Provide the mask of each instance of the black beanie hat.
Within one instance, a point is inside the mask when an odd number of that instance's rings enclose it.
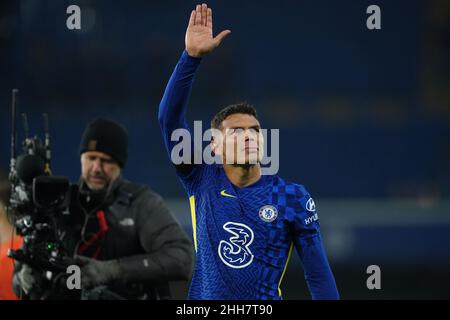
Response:
[[[123,168],[127,159],[128,137],[127,130],[119,124],[113,121],[105,119],[97,119],[88,125],[83,134],[80,145],[80,154],[90,151],[102,152],[110,156]]]

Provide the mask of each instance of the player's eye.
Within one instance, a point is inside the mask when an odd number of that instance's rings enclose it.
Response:
[[[230,128],[226,130],[226,134],[229,135],[233,135],[237,133],[237,128]]]

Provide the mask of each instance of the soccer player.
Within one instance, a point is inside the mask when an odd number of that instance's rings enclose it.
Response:
[[[192,216],[194,242],[196,253],[196,264],[189,292],[189,299],[282,299],[280,287],[289,259],[294,247],[300,257],[304,268],[305,278],[313,299],[339,299],[337,288],[324,251],[314,202],[304,186],[288,182],[276,175],[262,175],[260,162],[262,145],[260,126],[255,109],[246,103],[228,106],[213,117],[211,125],[223,133],[222,138],[212,138],[211,147],[215,154],[235,160],[244,154],[245,163],[201,164],[184,163],[174,166],[189,196]],[[166,146],[170,155],[177,142],[171,139],[172,132],[179,128],[189,129],[185,117],[188,100],[195,75],[203,56],[213,51],[231,31],[225,30],[213,38],[212,25],[212,11],[205,3],[192,10],[185,38],[186,47],[168,83],[159,108],[159,120]],[[241,149],[236,141],[244,135],[245,145]],[[225,154],[231,149],[237,153],[230,157]]]

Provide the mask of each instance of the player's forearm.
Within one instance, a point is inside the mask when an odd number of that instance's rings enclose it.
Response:
[[[169,153],[173,146],[170,138],[173,130],[180,128],[188,129],[186,114],[187,106],[195,74],[201,60],[200,58],[194,58],[189,56],[186,51],[184,51],[166,87],[165,92],[159,106],[159,113],[158,117],[160,126],[166,143],[169,148]]]
[[[313,300],[336,300],[340,298],[339,295],[335,280],[327,259],[320,236],[308,240],[308,244],[304,243],[302,246],[302,261],[305,273],[305,278]]]

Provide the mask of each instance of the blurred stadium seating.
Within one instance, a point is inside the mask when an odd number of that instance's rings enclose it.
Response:
[[[233,102],[247,100],[258,108],[264,128],[280,128],[281,152],[281,176],[305,185],[316,199],[326,247],[343,298],[353,299],[450,298],[450,64],[449,59],[450,3],[444,0],[376,1],[382,11],[382,30],[370,31],[366,28],[366,9],[373,1],[244,1],[208,1],[215,11],[215,30],[230,28],[233,33],[216,53],[204,60],[191,97],[189,119],[208,121],[219,108]],[[119,1],[97,0],[50,1],[23,0],[2,2],[0,6],[0,166],[7,168],[9,161],[9,109],[11,88],[20,87],[20,111],[28,113],[32,132],[42,133],[40,113],[49,111],[53,148],[53,172],[77,181],[79,174],[78,142],[86,122],[98,116],[107,116],[128,126],[130,136],[130,155],[125,174],[129,179],[147,184],[166,197],[187,231],[191,232],[188,202],[165,153],[157,122],[157,108],[167,80],[183,48],[186,23],[193,1]],[[283,285],[286,298],[293,299],[309,297],[296,256],[290,263]],[[74,32],[65,28],[66,6],[77,3],[82,9],[82,30]],[[366,267],[372,264],[380,265],[382,272],[382,290],[369,291],[366,287]],[[183,298],[186,284],[177,284],[176,295]]]

